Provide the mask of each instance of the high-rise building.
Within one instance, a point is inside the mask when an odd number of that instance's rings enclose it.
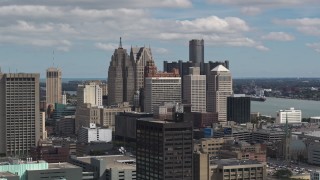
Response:
[[[91,106],[102,106],[102,89],[99,85],[94,82],[90,82],[90,83],[82,85],[78,85],[77,92],[77,104],[80,105],[87,103],[91,104]]]
[[[135,91],[139,91],[140,89],[144,87],[144,71],[145,67],[147,64],[148,61],[153,62],[152,51],[151,53],[151,48],[141,47],[131,47],[130,56],[131,61],[134,61],[135,85]]]
[[[133,102],[133,98],[135,91],[135,82],[134,67],[134,63],[133,59],[130,59],[126,49],[125,50],[122,46],[121,37],[120,40],[120,44],[117,50],[116,48],[113,55],[112,55],[109,67],[108,74],[108,105],[113,105],[124,102],[129,102],[131,105]]]
[[[233,94],[232,96],[228,97],[227,98],[227,120],[229,121],[233,121],[237,123],[241,124],[245,123],[250,122],[251,104],[251,102],[250,97],[246,96],[243,94]]]
[[[192,122],[157,121],[139,120],[137,122],[137,134],[136,132],[137,139],[136,148],[137,179],[142,180],[146,180],[153,179],[157,180],[176,179],[193,180],[192,159],[193,146],[192,133]]]
[[[0,153],[9,156],[28,156],[31,147],[36,145],[36,144],[40,138],[40,119],[39,96],[39,74],[19,73],[15,73],[1,74],[0,72]]]
[[[211,74],[209,76],[208,81],[207,102],[207,111],[210,112],[216,113],[218,121],[221,122],[226,122],[227,120],[227,97],[228,97],[232,95],[232,79],[230,71],[222,65],[218,65],[218,66],[211,70]]]
[[[183,103],[190,104],[191,104],[191,111],[194,112],[206,112],[206,76],[204,75],[200,75],[200,68],[198,67],[190,67],[190,71],[189,69],[190,74],[183,77],[183,95],[184,93]]]
[[[47,69],[46,74],[46,101],[47,105],[54,105],[54,103],[62,103],[62,82],[61,78],[62,74],[60,69],[53,67],[51,67]]]
[[[201,63],[204,63],[204,41],[203,39],[201,40],[193,39],[189,41],[189,61],[192,61],[194,63],[199,67]]]

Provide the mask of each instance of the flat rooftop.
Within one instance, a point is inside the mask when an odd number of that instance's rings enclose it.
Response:
[[[0,179],[3,177],[19,177],[19,176],[10,172],[0,172]]]
[[[123,155],[108,155],[106,156],[91,156],[81,157],[77,157],[77,160],[81,161],[85,163],[90,164],[90,159],[93,158],[100,160],[106,161],[106,169],[114,168],[123,169],[129,169],[133,170],[136,169],[136,160],[134,157]]]
[[[74,168],[81,168],[79,167],[66,162],[62,162],[64,163],[49,163],[48,165],[48,169],[59,169]]]
[[[226,166],[230,166],[245,165],[264,165],[258,161],[252,160],[240,160],[232,158],[233,159],[215,159],[211,161],[210,160],[210,165]]]

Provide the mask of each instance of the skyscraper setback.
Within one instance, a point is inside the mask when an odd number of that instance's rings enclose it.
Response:
[[[16,73],[0,74],[0,143],[0,153],[4,153],[8,156],[27,156],[32,146],[35,146],[40,138],[40,128],[39,95],[39,74]]]
[[[115,50],[113,55],[112,55],[110,64],[108,72],[108,105],[115,105],[124,102],[129,102],[131,105],[133,102],[133,97],[135,88],[134,79],[134,61],[130,59],[126,49],[125,50],[122,46],[121,37],[119,47]]]
[[[52,107],[54,107],[54,103],[62,103],[62,85],[61,76],[62,74],[60,69],[53,67],[51,67],[47,69],[46,74],[46,101],[47,105],[52,105]]]

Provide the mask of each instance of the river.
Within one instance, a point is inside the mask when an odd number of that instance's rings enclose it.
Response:
[[[259,112],[263,115],[267,115],[269,116],[276,117],[276,112],[280,110],[289,109],[290,107],[294,107],[294,108],[302,111],[302,117],[304,118],[308,118],[314,116],[320,116],[320,101],[303,100],[293,99],[277,98],[267,97],[267,99],[265,102],[251,101],[251,112]]]

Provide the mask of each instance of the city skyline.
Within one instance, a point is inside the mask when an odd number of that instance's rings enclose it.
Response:
[[[273,0],[266,2],[255,0],[246,1],[214,0],[197,1],[185,0],[148,1],[138,0],[104,1],[100,0],[90,1],[60,1],[48,2],[35,0],[23,1],[14,0],[0,2],[1,31],[0,50],[0,64],[2,72],[35,72],[41,74],[41,78],[45,78],[45,70],[53,64],[61,69],[63,73],[63,78],[107,78],[107,71],[113,52],[119,45],[119,37],[123,37],[123,47],[129,51],[131,46],[136,47],[150,47],[157,67],[161,70],[163,61],[176,61],[180,59],[185,61],[189,60],[188,43],[190,39],[204,39],[204,62],[229,60],[231,64],[230,70],[234,78],[253,77],[319,77],[320,33],[320,20],[319,1],[313,0],[300,1],[296,0]],[[305,66],[309,68],[300,68]]]

